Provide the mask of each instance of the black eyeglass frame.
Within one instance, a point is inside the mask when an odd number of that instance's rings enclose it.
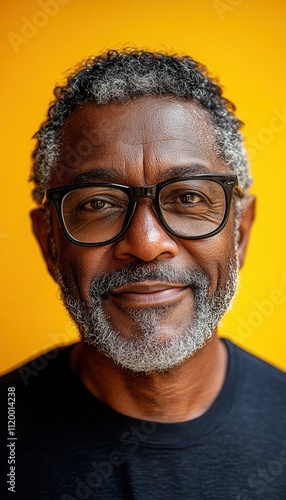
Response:
[[[62,230],[69,241],[80,246],[91,247],[103,246],[118,241],[128,230],[132,222],[136,210],[137,202],[140,198],[147,198],[152,199],[156,215],[161,224],[168,233],[178,238],[186,240],[195,240],[204,239],[218,234],[225,226],[229,218],[232,196],[234,192],[240,198],[244,196],[244,192],[238,183],[238,177],[234,174],[215,173],[213,174],[195,174],[188,176],[178,177],[169,179],[154,185],[148,186],[133,187],[114,183],[102,182],[97,182],[77,184],[73,184],[61,187],[50,188],[46,190],[42,205],[46,205],[50,202],[54,205]],[[197,179],[210,180],[219,184],[224,190],[226,205],[224,217],[220,225],[213,231],[201,236],[182,236],[177,233],[168,226],[163,217],[159,202],[159,195],[162,189],[169,184],[186,180],[194,180]],[[90,187],[101,187],[106,187],[117,188],[125,193],[128,197],[129,203],[125,218],[120,232],[115,236],[109,240],[97,243],[83,242],[76,239],[71,236],[66,226],[62,210],[64,197],[70,192],[81,188]]]

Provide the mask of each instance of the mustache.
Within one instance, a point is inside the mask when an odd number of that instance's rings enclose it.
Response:
[[[101,300],[105,296],[109,294],[114,290],[126,284],[144,282],[159,281],[174,284],[181,284],[193,287],[194,293],[198,290],[207,290],[209,285],[209,277],[200,268],[188,269],[190,268],[180,269],[175,268],[169,263],[159,262],[161,263],[144,265],[136,263],[132,263],[123,268],[116,270],[113,272],[105,274],[100,279],[92,279],[90,287],[90,296],[95,301]]]

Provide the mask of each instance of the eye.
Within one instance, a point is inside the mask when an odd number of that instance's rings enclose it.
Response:
[[[179,196],[179,201],[185,204],[195,204],[199,203],[203,201],[202,196],[195,192],[188,192],[190,193],[186,193]]]
[[[93,211],[110,208],[112,205],[111,203],[103,199],[92,199],[83,203],[79,206],[79,209],[84,210],[89,210]]]
[[[204,204],[208,203],[208,202],[205,195],[204,194],[197,191],[191,191],[179,190],[181,191],[174,192],[170,195],[166,201],[172,205],[175,205],[187,208],[195,207],[198,205]]]
[[[210,203],[208,199],[205,194],[196,190],[191,190],[188,188],[183,189],[178,189],[171,192],[167,195],[165,199],[161,201],[161,205],[162,209],[166,212],[174,213],[184,215],[188,215],[201,213],[206,211],[209,207]]]

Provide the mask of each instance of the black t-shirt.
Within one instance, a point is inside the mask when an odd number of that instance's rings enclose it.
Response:
[[[286,374],[247,353],[229,341],[225,341],[229,355],[227,376],[222,390],[209,410],[198,418],[184,423],[166,424],[134,419],[115,412],[91,394],[69,368],[70,346],[47,353],[1,379],[1,499],[12,498],[28,500],[84,500],[88,499],[181,500],[256,500],[286,500]],[[13,494],[13,479],[16,484]]]

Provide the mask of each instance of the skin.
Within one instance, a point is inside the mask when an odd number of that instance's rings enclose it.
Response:
[[[61,153],[57,170],[52,179],[51,187],[70,184],[78,174],[88,174],[81,181],[98,180],[90,177],[90,170],[99,167],[105,171],[106,181],[136,186],[156,184],[175,175],[173,168],[189,167],[197,172],[229,172],[228,168],[215,153],[211,122],[206,112],[193,103],[170,98],[144,97],[125,104],[113,103],[103,107],[87,103],[69,119],[63,129]],[[115,410],[133,417],[166,422],[178,422],[195,418],[206,412],[218,395],[224,383],[227,366],[227,351],[215,331],[212,339],[192,357],[168,373],[152,373],[147,376],[137,376],[115,365],[113,361],[82,341],[74,347],[71,357],[71,367],[91,392]],[[233,206],[227,226],[217,235],[203,240],[188,241],[169,235],[160,224],[148,199],[140,199],[133,222],[127,233],[118,242],[100,247],[80,247],[68,241],[63,234],[53,208],[52,220],[56,249],[56,260],[64,265],[70,279],[69,283],[76,296],[90,303],[89,288],[91,279],[121,268],[134,261],[147,264],[151,262],[168,261],[176,268],[192,268],[199,266],[210,278],[210,297],[225,281],[225,263],[234,253],[234,213]],[[106,310],[122,336],[129,338],[134,331],[134,327],[128,314],[120,308],[122,304],[132,308],[146,307],[151,304],[162,305],[166,303],[173,305],[168,318],[162,317],[158,334],[162,339],[183,330],[187,311],[193,310],[194,301],[191,289],[184,287],[150,283],[145,286],[128,286],[109,297],[105,305]],[[31,213],[35,235],[39,242],[50,273],[55,278],[53,258],[42,209],[36,209]],[[250,230],[254,215],[254,197],[246,196],[243,201],[243,215],[241,220],[238,253],[240,266],[243,262]],[[71,165],[70,158],[71,149],[79,154],[76,162]]]

